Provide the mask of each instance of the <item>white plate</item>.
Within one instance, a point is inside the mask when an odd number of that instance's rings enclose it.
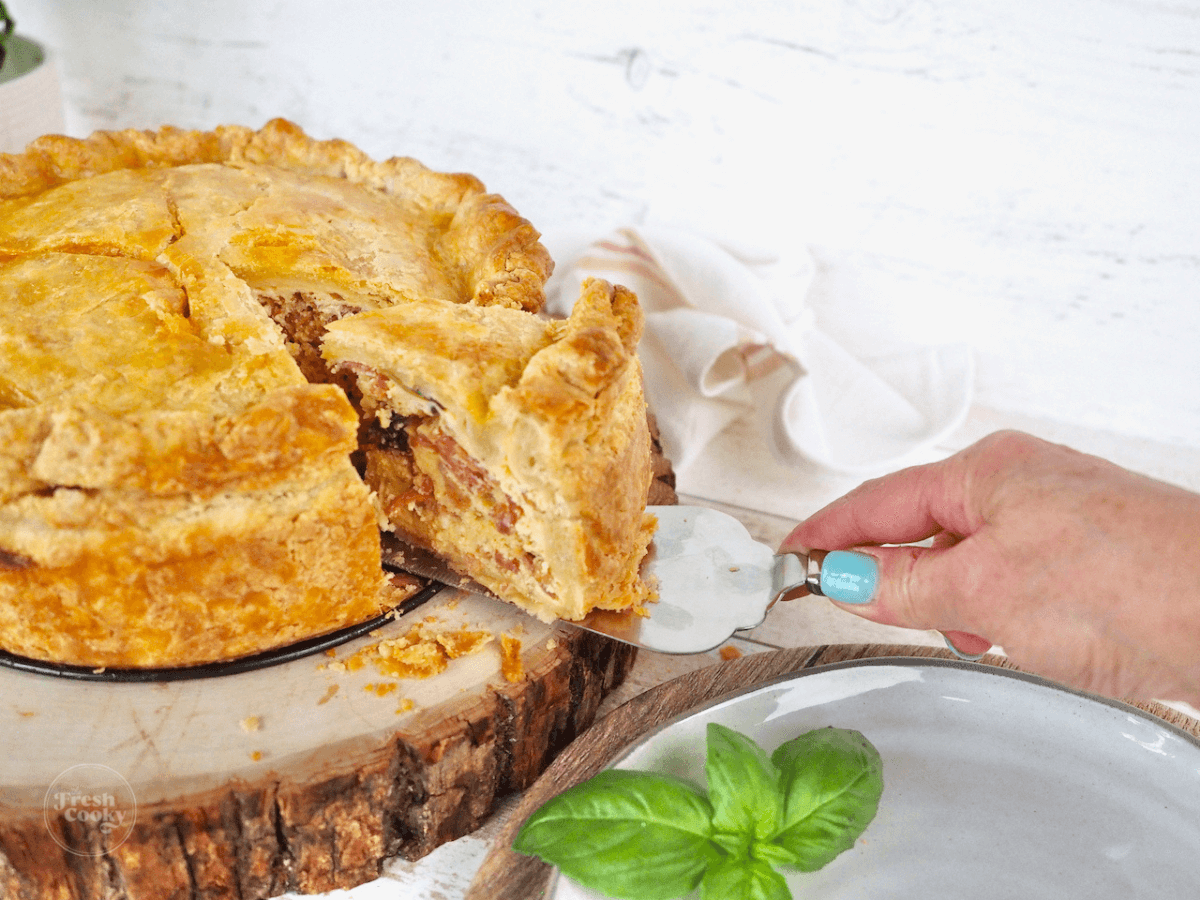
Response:
[[[1176,898],[1200,896],[1200,740],[1135,708],[1078,694],[1016,672],[953,662],[885,659],[855,662],[814,669],[751,690],[676,720],[638,742],[614,767],[674,773],[704,787],[703,758],[706,725],[714,721],[752,736],[767,751],[808,730],[829,726],[860,730],[879,750],[884,764],[884,790],[878,814],[856,846],[816,873],[790,873],[787,880],[796,899],[969,897],[976,898]],[[602,896],[582,889],[556,874],[549,893],[554,900],[592,900]]]

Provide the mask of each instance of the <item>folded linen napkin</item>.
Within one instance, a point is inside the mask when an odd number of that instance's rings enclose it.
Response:
[[[596,276],[634,289],[646,313],[646,330],[639,352],[645,370],[647,399],[660,427],[665,452],[681,473],[698,457],[713,438],[740,416],[754,421],[753,430],[783,464],[807,461],[839,473],[883,472],[930,448],[961,423],[970,404],[974,362],[968,349],[959,345],[924,348],[880,358],[860,358],[821,332],[805,300],[816,268],[807,253],[797,258],[756,257],[679,229],[627,226],[589,245],[573,259],[562,260],[550,287],[550,309],[565,312],[584,278]]]

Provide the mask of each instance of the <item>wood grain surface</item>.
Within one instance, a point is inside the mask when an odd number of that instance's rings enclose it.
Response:
[[[6,760],[0,807],[0,895],[8,900],[60,898],[267,898],[289,891],[311,893],[355,886],[378,877],[382,860],[394,856],[417,857],[478,827],[502,795],[528,787],[553,757],[590,723],[603,696],[622,680],[636,655],[632,648],[565,626],[544,626],[501,604],[450,591],[377,633],[339,649],[339,660],[428,618],[521,636],[523,673],[515,683],[505,679],[495,647],[453,661],[443,673],[425,680],[386,678],[370,667],[334,672],[327,657],[306,658],[258,672],[165,684],[83,683],[0,669],[0,692],[6,697],[0,740]],[[137,818],[131,831],[111,834],[60,819],[49,788],[76,766],[107,768],[133,794],[126,813]]]
[[[525,819],[553,796],[593,776],[641,736],[675,718],[728,695],[739,692],[787,674],[827,664],[867,658],[896,657],[954,660],[950,651],[932,647],[869,644],[793,648],[747,656],[690,673],[646,691],[612,712],[563,752],[525,794],[496,836],[466,895],[466,900],[532,900],[543,897],[553,869],[538,859],[517,853],[509,849]],[[1157,703],[1135,703],[1137,707],[1200,737],[1200,722]],[[987,655],[982,664],[1016,670],[1004,657]]]

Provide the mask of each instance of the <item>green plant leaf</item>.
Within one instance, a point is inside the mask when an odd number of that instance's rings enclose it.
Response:
[[[712,841],[712,807],[702,793],[683,780],[664,775],[626,770],[607,770],[548,801],[524,823],[512,847],[519,852],[534,855],[558,867],[564,875],[582,885],[615,898],[634,900],[670,900],[694,891],[708,867],[724,856]]]
[[[727,854],[739,857],[749,857],[752,840],[752,835],[744,833],[713,832],[712,841]]]
[[[774,841],[763,842],[759,841],[752,844],[749,849],[750,858],[760,860],[775,867],[786,866],[795,866],[798,860],[796,853]]]
[[[701,884],[701,900],[772,900],[792,900],[792,895],[784,878],[765,862],[757,860],[730,858],[717,863],[708,870]]]
[[[782,787],[785,798],[782,825],[773,841],[796,855],[795,867],[805,871],[815,871],[852,846],[876,815],[883,787],[881,757],[874,747],[860,732],[827,727],[807,733],[780,746],[771,758],[782,774]]]
[[[747,850],[752,842],[770,840],[781,826],[783,807],[779,770],[765,751],[750,738],[722,725],[710,723],[707,728],[707,754],[705,767],[709,798],[713,808],[712,831],[738,839],[744,837]]]
[[[0,0],[0,68],[3,67],[9,39],[15,29],[15,22],[5,7],[3,0]]]
[[[768,756],[751,738],[714,723],[707,730],[708,796],[687,782],[671,776],[626,770],[608,770],[549,801],[527,820],[512,847],[519,852],[539,856],[577,883],[620,900],[674,900],[700,887],[702,900],[791,900],[790,890],[774,867],[787,866],[814,872],[851,847],[876,814],[882,790],[882,763],[876,749],[858,732],[829,728],[810,732],[788,742]]]

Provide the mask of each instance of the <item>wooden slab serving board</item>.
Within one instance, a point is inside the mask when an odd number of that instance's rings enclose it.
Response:
[[[502,794],[527,787],[560,749],[590,723],[601,698],[623,678],[635,655],[632,648],[565,626],[540,623],[507,604],[448,590],[408,615],[327,655],[229,676],[163,683],[97,683],[0,669],[0,895],[6,898],[249,898],[350,887],[377,877],[383,860],[396,854],[414,858],[477,827]],[[427,679],[388,679],[370,664],[353,671],[335,663],[431,618],[448,626],[484,630],[498,637],[480,652],[453,660],[443,673]],[[109,833],[60,822],[63,788],[75,788],[86,775],[99,799],[64,804],[77,823],[86,807],[128,817]],[[510,682],[502,675],[498,636],[517,635],[522,645],[520,681]]]
[[[496,834],[490,850],[466,894],[466,900],[532,900],[544,898],[553,869],[540,861],[509,849],[525,819],[553,796],[593,776],[643,735],[676,718],[716,700],[791,673],[831,663],[878,657],[901,657],[955,659],[949,651],[934,647],[873,644],[854,644],[796,648],[753,654],[693,672],[651,689],[620,706],[564,751],[524,795]],[[1200,722],[1172,709],[1156,703],[1134,703],[1138,707],[1194,735],[1200,736]],[[982,664],[1015,669],[1004,657],[986,656]]]

